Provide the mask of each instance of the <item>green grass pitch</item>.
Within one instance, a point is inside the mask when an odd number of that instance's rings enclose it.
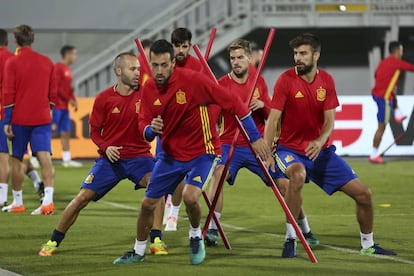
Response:
[[[40,245],[48,240],[51,232],[64,208],[78,191],[80,184],[92,163],[86,163],[82,169],[64,169],[58,165],[56,169],[55,215],[37,217],[29,215],[31,211],[39,205],[31,184],[26,180],[24,191],[25,206],[27,210],[25,214],[0,214],[0,267],[25,275],[239,275],[414,275],[414,168],[414,161],[393,161],[381,166],[370,165],[364,160],[350,162],[360,177],[373,191],[375,206],[375,241],[386,248],[398,251],[398,256],[385,259],[358,255],[359,243],[359,232],[354,213],[355,207],[351,199],[339,192],[330,198],[312,183],[304,187],[304,205],[313,231],[323,244],[312,247],[320,263],[311,264],[302,246],[298,243],[298,258],[286,260],[280,257],[284,238],[284,214],[272,191],[264,186],[257,177],[245,170],[240,172],[235,187],[225,186],[225,207],[222,220],[226,232],[233,247],[231,251],[226,250],[221,241],[217,247],[207,249],[206,261],[201,266],[190,266],[188,254],[188,222],[185,218],[185,209],[181,208],[178,232],[166,232],[164,238],[171,253],[167,256],[147,256],[145,262],[131,265],[113,265],[112,261],[133,246],[137,213],[144,191],[133,192],[133,186],[127,182],[122,182],[99,203],[91,203],[81,214],[77,222],[70,230],[56,255],[52,257],[41,257],[37,255]],[[202,213],[208,214],[205,205]]]

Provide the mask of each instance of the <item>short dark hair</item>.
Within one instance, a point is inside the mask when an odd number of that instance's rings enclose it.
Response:
[[[150,49],[150,53],[152,53],[156,55],[164,54],[165,53],[169,53],[172,61],[174,58],[174,50],[172,44],[168,42],[168,41],[164,39],[160,39],[160,40],[155,41],[152,45]]]
[[[20,46],[30,46],[34,41],[34,33],[31,27],[23,24],[24,25],[19,25],[14,28],[13,33],[17,43]]]
[[[171,35],[171,43],[175,45],[181,44],[187,41],[190,43],[191,43],[192,35],[191,31],[186,28],[178,28],[174,30]]]
[[[402,43],[398,41],[391,41],[388,46],[389,53],[391,53],[391,54],[395,52],[396,50],[400,49],[400,48],[402,45]]]
[[[289,45],[292,49],[296,48],[303,45],[307,45],[311,46],[313,52],[320,52],[321,50],[321,44],[320,40],[316,35],[309,33],[304,33],[290,40]]]
[[[153,43],[154,42],[150,39],[144,39],[141,41],[141,45],[142,43],[143,48],[147,48],[151,47],[151,46]]]
[[[76,47],[71,45],[65,45],[63,46],[62,46],[60,50],[60,55],[61,53],[62,58],[64,58],[66,54],[76,49]]]
[[[7,46],[8,44],[8,35],[6,30],[4,29],[0,29],[0,46]]]

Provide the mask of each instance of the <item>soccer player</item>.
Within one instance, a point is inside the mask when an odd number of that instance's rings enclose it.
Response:
[[[383,164],[384,162],[378,151],[386,126],[388,123],[392,113],[396,123],[400,124],[407,116],[402,113],[398,106],[395,90],[401,71],[409,71],[414,72],[414,65],[402,60],[403,52],[403,47],[401,43],[397,41],[392,41],[389,45],[389,51],[390,55],[381,61],[378,66],[375,73],[375,85],[372,90],[373,98],[378,107],[377,120],[378,118],[378,127],[374,136],[373,143],[373,150],[369,158],[369,162],[376,164]]]
[[[290,180],[285,197],[286,202],[294,218],[298,218],[302,202],[301,190],[305,182],[313,181],[330,196],[337,191],[343,192],[355,201],[357,218],[360,228],[361,244],[362,248],[360,252],[364,255],[380,254],[387,255],[395,255],[395,253],[380,247],[374,243],[373,234],[373,204],[370,190],[360,182],[357,176],[347,163],[335,153],[335,146],[329,145],[328,141],[334,127],[335,108],[339,105],[332,76],[317,66],[321,50],[321,44],[319,38],[312,34],[301,34],[289,42],[294,54],[295,67],[288,70],[279,77],[275,85],[271,109],[265,131],[266,142],[270,145],[273,141],[279,120],[281,119],[281,130],[280,137],[276,151],[276,160],[279,167]],[[282,256],[286,258],[296,257],[296,234],[291,224],[287,223],[286,228],[287,232]],[[272,157],[269,161],[274,169],[274,161]]]
[[[225,110],[238,115],[249,134],[250,140],[254,149],[263,158],[270,157],[270,149],[261,138],[248,109],[239,98],[234,99],[230,93],[199,72],[174,67],[175,59],[172,45],[165,40],[158,40],[151,46],[150,57],[151,65],[154,78],[150,79],[143,89],[139,122],[140,128],[144,134],[145,139],[150,141],[159,135],[161,139],[163,151],[159,155],[148,185],[145,197],[142,203],[138,221],[138,235],[133,249],[115,260],[113,264],[124,264],[142,261],[145,254],[147,237],[153,221],[154,210],[159,201],[163,200],[165,194],[172,193],[184,177],[186,185],[183,191],[183,199],[190,222],[190,260],[193,265],[201,264],[206,256],[200,227],[201,211],[199,200],[203,185],[210,180],[220,153],[219,139],[214,122],[211,121],[207,108],[208,104],[218,104]]]
[[[0,114],[0,164],[0,208],[1,208],[7,205],[8,186],[9,174],[9,152],[7,138],[3,130],[3,118],[4,116],[2,100],[2,84],[4,67],[5,63],[8,58],[14,55],[8,51],[8,42],[7,31],[3,29],[0,29],[0,109],[1,107]],[[43,183],[40,178],[37,172],[31,163],[29,159],[24,160],[25,173],[32,181],[36,192],[39,194],[41,202],[43,200],[44,192],[44,188]]]
[[[135,189],[145,188],[154,165],[154,161],[150,152],[150,144],[144,140],[138,128],[138,115],[140,108],[140,93],[138,89],[140,65],[136,56],[130,53],[121,53],[114,60],[114,70],[117,77],[117,84],[99,93],[95,100],[90,119],[90,130],[91,138],[98,147],[100,156],[84,181],[78,194],[66,208],[53,232],[50,240],[42,246],[39,255],[44,256],[50,256],[54,254],[71,226],[76,220],[81,210],[87,206],[90,201],[97,201],[103,197],[123,179],[128,179],[135,185]],[[152,241],[151,252],[155,254],[167,254],[166,246],[159,238],[156,242]],[[162,220],[161,216],[156,220]]]
[[[270,99],[265,81],[262,77],[259,77],[256,89],[254,91],[253,97],[249,103],[250,90],[254,77],[250,72],[252,53],[249,41],[238,39],[233,42],[229,45],[228,50],[232,71],[222,77],[219,81],[220,85],[228,89],[235,97],[240,97],[247,107],[248,105],[252,112],[252,116],[259,131],[263,134],[266,120],[270,109]],[[236,147],[229,167],[229,171],[226,179],[230,185],[234,185],[235,180],[238,172],[242,167],[246,168],[257,175],[268,185],[265,175],[251,152],[245,139],[239,134]],[[222,147],[222,157],[214,173],[214,176],[208,192],[209,198],[212,201],[216,192],[218,184],[226,162],[234,136],[238,128],[232,115],[227,112],[223,112],[222,116],[221,125],[222,132],[220,136]],[[311,244],[319,244],[319,241],[313,236],[306,217],[302,211],[298,221],[307,240]],[[205,242],[210,246],[217,244],[218,232],[216,223],[211,219]],[[272,178],[276,179],[283,192],[287,188],[288,182],[284,176],[277,169],[276,173],[271,173]],[[223,191],[222,189],[215,210],[216,217],[220,219],[223,206]]]
[[[61,61],[55,64],[56,79],[58,95],[57,100],[53,109],[53,123],[52,128],[55,133],[60,135],[63,150],[62,155],[63,167],[81,167],[82,163],[72,160],[70,150],[70,132],[71,124],[68,106],[71,105],[76,112],[78,108],[77,100],[76,100],[72,86],[72,71],[70,67],[72,64],[76,62],[77,56],[77,49],[71,45],[65,45],[61,48],[60,52],[62,59]]]
[[[140,77],[139,84],[141,88],[151,76],[151,72],[147,72],[143,69],[146,67],[142,66],[141,65],[140,73]],[[149,58],[149,54],[150,48],[152,44],[152,40],[148,39],[143,39],[141,42],[142,45],[144,49],[145,55],[147,58],[148,60]],[[142,55],[140,53],[138,56],[138,60],[140,64],[144,64],[144,59]]]
[[[186,28],[177,28],[172,32],[171,37],[171,44],[173,45],[175,60],[176,60],[175,65],[176,67],[183,68],[199,72],[203,71],[202,70],[202,66],[200,61],[189,53],[191,49],[192,43],[191,44],[192,35],[191,31]],[[165,211],[166,216],[164,216],[165,224],[166,224],[165,231],[177,231],[178,219],[179,211],[181,206],[183,189],[184,189],[184,181],[182,181],[177,187],[173,195],[168,195],[165,205],[166,206]]]
[[[33,215],[45,215],[54,213],[53,195],[54,189],[54,170],[51,159],[51,110],[57,97],[54,68],[50,59],[32,50],[31,45],[34,40],[34,33],[31,27],[26,25],[20,25],[14,28],[14,38],[18,48],[18,53],[7,60],[4,71],[3,90],[4,97],[3,101],[4,107],[4,132],[12,142],[11,167],[13,195],[13,203],[1,209],[6,212],[25,212],[22,194],[23,175],[22,160],[29,142],[33,153],[40,160],[45,189],[45,195],[41,206],[32,212]]]
[[[189,53],[191,49],[192,45],[191,41],[192,39],[192,35],[191,31],[186,28],[177,28],[172,32],[171,37],[171,44],[173,45],[176,62],[176,67],[180,67],[200,72],[202,71],[202,65],[200,61]]]

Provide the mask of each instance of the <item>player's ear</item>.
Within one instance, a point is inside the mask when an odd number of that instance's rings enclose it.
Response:
[[[314,54],[314,61],[318,61],[320,57],[320,52],[319,51],[315,51]]]
[[[122,72],[121,68],[120,67],[116,67],[115,70],[115,74],[118,76],[120,76]]]

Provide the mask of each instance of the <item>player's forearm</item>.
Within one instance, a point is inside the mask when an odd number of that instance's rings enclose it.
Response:
[[[248,115],[241,119],[242,124],[247,133],[249,137],[249,142],[252,143],[260,139],[261,137],[260,133],[258,130],[252,117],[251,114],[248,114]]]
[[[90,129],[90,137],[93,142],[98,147],[100,151],[105,152],[107,147],[107,145],[105,141],[102,137],[101,133],[101,129],[93,126],[91,124]]]
[[[272,147],[273,145],[273,141],[276,135],[277,131],[277,126],[280,116],[280,111],[274,110],[276,109],[271,109],[269,115],[268,119],[266,123],[264,135],[264,138],[269,147]]]
[[[320,135],[317,140],[318,140],[323,144],[325,144],[328,140],[332,133],[334,128],[334,118],[326,118]]]
[[[3,120],[4,124],[10,124],[12,119],[13,107],[15,106],[9,106],[4,108],[4,118]]]
[[[151,125],[147,125],[144,129],[143,133],[144,135],[144,139],[149,142],[152,142],[158,134],[153,131]]]

